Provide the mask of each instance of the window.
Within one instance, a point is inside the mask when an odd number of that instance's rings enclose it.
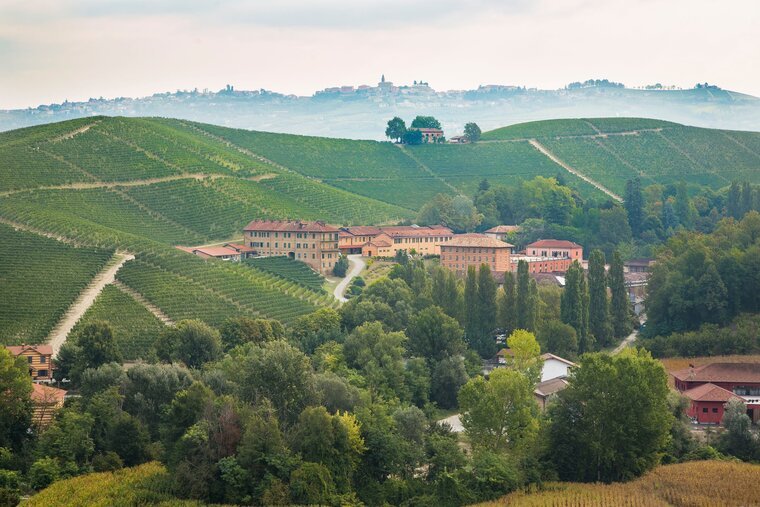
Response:
[[[712,408],[712,413],[718,413],[718,409],[719,408],[716,407]]]
[[[703,413],[708,413],[708,408],[706,407],[705,406],[702,410]]]
[[[48,370],[39,370],[37,375],[39,376],[37,377],[47,377],[48,375]]]
[[[33,362],[33,357],[31,356],[27,356],[28,362],[28,364],[32,364]]]
[[[46,364],[46,359],[48,359],[44,356],[40,356],[40,363],[42,364]]]

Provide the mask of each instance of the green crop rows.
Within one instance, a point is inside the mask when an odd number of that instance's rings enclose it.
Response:
[[[271,273],[275,275],[304,286],[316,292],[323,292],[322,286],[324,282],[324,278],[313,270],[305,263],[291,259],[287,257],[267,257],[261,258],[250,259],[245,262],[257,269]]]
[[[96,321],[106,322],[111,326],[115,340],[125,360],[147,359],[151,348],[155,340],[165,327],[163,323],[131,296],[113,285],[107,285],[91,306],[71,331],[69,337],[79,331],[84,325]]]
[[[7,226],[0,224],[0,338],[1,344],[37,343],[43,340],[80,293],[112,256],[112,251],[99,250],[91,248],[76,248],[60,242],[33,234],[17,231]]]

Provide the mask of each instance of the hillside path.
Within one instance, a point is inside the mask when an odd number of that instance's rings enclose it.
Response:
[[[636,339],[638,335],[638,331],[634,330],[631,334],[624,339],[611,353],[611,355],[616,355],[622,352],[626,348],[632,345],[632,344]]]
[[[53,357],[57,356],[58,352],[65,341],[70,331],[84,314],[88,310],[105,286],[113,282],[118,271],[124,263],[135,258],[134,255],[123,252],[116,252],[103,270],[95,276],[66,312],[63,317],[54,327],[48,337],[47,342],[53,348]]]
[[[341,302],[345,302],[348,300],[344,296],[345,291],[352,280],[354,278],[365,268],[366,264],[361,255],[358,254],[347,255],[350,265],[350,269],[346,276],[338,283],[333,292],[336,299]]]
[[[535,139],[531,139],[529,142],[535,149],[569,172],[590,184],[606,194],[613,199],[619,202],[624,202],[621,197],[594,180],[579,172],[563,161],[541,144]]]
[[[141,294],[118,280],[114,280],[112,284],[119,289],[130,296],[143,306],[164,324],[170,326],[174,326],[174,323],[171,318],[167,315],[158,307],[149,301]]]
[[[87,182],[81,182],[59,185],[42,186],[32,188],[9,190],[0,192],[0,197],[3,197],[19,193],[41,190],[64,190],[71,189],[76,190],[106,188],[127,187],[144,186],[158,183],[189,179],[199,180],[223,178],[228,176],[220,174],[210,174],[197,173],[193,174],[178,174],[169,176],[137,180],[117,181],[113,181],[105,182],[101,181]]]

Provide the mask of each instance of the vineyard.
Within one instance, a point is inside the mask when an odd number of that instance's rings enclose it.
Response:
[[[40,343],[45,339],[52,328],[88,283],[103,267],[111,257],[113,252],[88,248],[78,248],[30,233],[22,232],[0,224],[0,280],[2,284],[2,294],[0,298],[0,344]]]
[[[644,477],[629,483],[619,483],[608,485],[594,484],[555,483],[546,485],[541,492],[533,493],[513,493],[497,501],[481,505],[491,507],[506,505],[521,507],[581,507],[590,506],[652,507],[661,506],[690,507],[721,507],[758,505],[758,500],[755,486],[760,475],[760,465],[734,462],[700,461],[659,467]]]
[[[311,269],[307,264],[285,257],[267,257],[246,260],[246,263],[259,270],[267,272],[308,288],[313,291],[319,293],[323,291],[324,278]]]
[[[322,220],[337,226],[383,224],[414,219],[417,211],[437,193],[473,193],[482,179],[509,185],[540,175],[550,177],[562,173],[569,184],[585,196],[602,196],[593,186],[567,172],[524,140],[537,138],[548,150],[583,174],[620,194],[631,176],[640,175],[644,184],[686,181],[719,188],[738,178],[760,183],[760,133],[697,129],[657,120],[617,118],[531,122],[484,133],[485,142],[472,145],[432,145],[400,148],[389,143],[321,138],[247,131],[169,119],[92,117],[0,133],[0,217],[45,234],[64,237],[82,249],[3,227],[0,254],[3,294],[0,300],[0,339],[4,343],[40,340],[116,248],[138,255],[117,276],[175,320],[198,317],[217,326],[227,317],[240,314],[290,321],[321,306],[337,304],[322,288],[321,279],[287,264],[237,265],[201,260],[172,248],[176,245],[198,245],[238,238],[242,228],[252,218]],[[133,306],[109,290],[91,313],[106,313],[106,307]],[[140,337],[124,337],[125,355],[139,355],[148,343]],[[133,319],[127,308],[123,309],[124,319]]]
[[[113,285],[107,285],[92,305],[72,330],[69,336],[73,335],[86,324],[96,321],[103,321],[108,323],[111,327],[118,347],[125,360],[147,359],[147,353],[151,348],[155,340],[164,328],[163,324],[141,304],[132,297]]]

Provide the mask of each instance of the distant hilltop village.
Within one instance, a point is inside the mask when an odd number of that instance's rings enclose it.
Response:
[[[159,93],[139,98],[91,98],[85,101],[69,101],[14,110],[0,110],[0,131],[90,116],[167,117],[251,130],[340,138],[385,140],[381,126],[391,116],[430,115],[438,117],[448,132],[461,132],[465,123],[475,121],[484,130],[535,120],[551,118],[628,117],[658,118],[694,126],[740,130],[760,130],[760,99],[702,83],[689,90],[679,90],[658,83],[637,90],[607,79],[592,79],[570,83],[561,89],[549,90],[504,84],[484,84],[475,89],[438,91],[426,80],[416,80],[409,84],[396,84],[383,75],[374,87],[366,84],[329,87],[308,96],[289,95],[265,89],[243,90],[229,84],[220,90],[196,89]]]

